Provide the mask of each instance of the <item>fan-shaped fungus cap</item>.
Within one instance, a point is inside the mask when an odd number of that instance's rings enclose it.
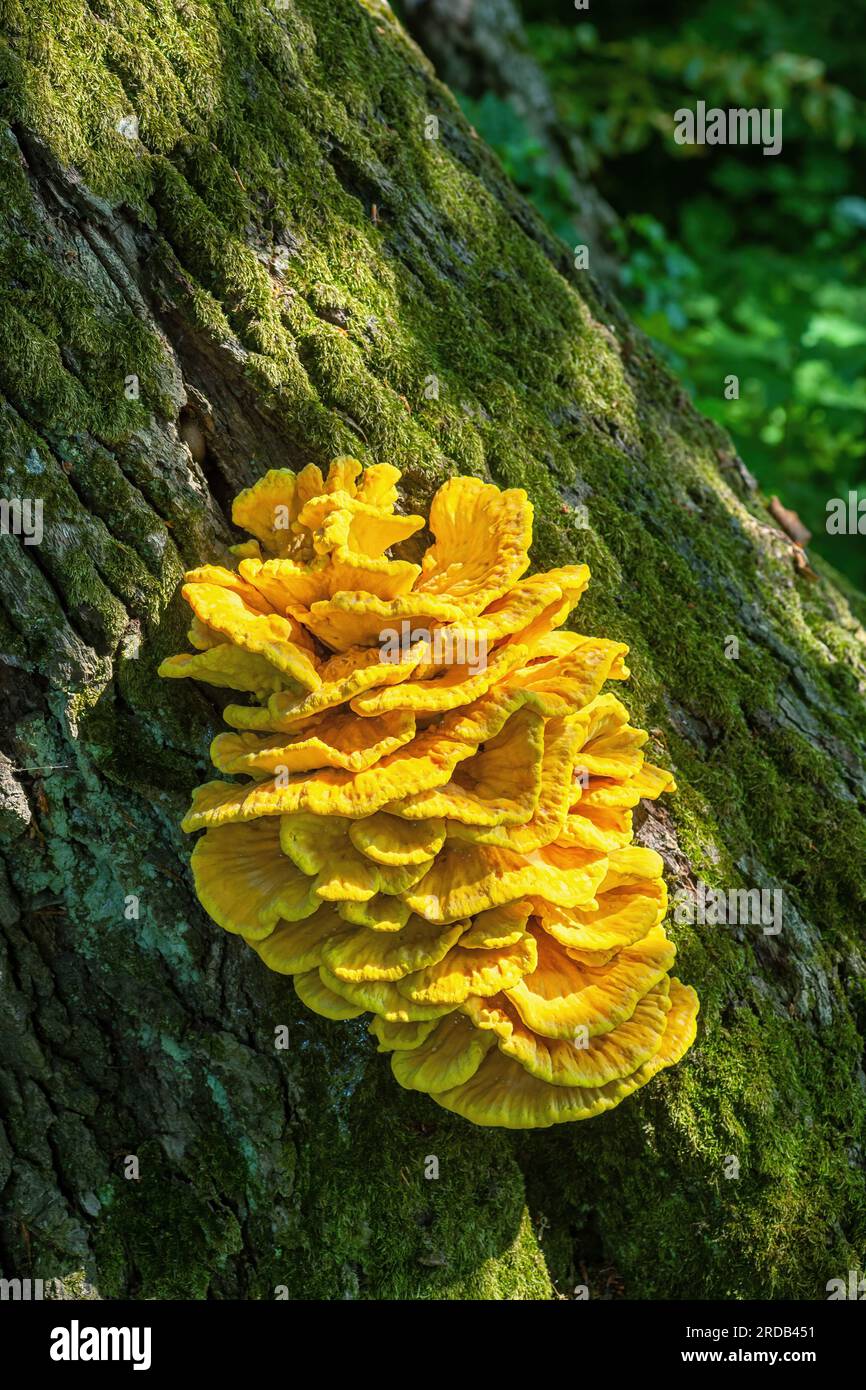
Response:
[[[644,761],[645,733],[630,726],[625,706],[603,686],[627,678],[624,644],[563,629],[590,577],[585,564],[527,576],[533,511],[522,489],[500,490],[475,478],[451,478],[433,498],[429,521],[433,541],[417,564],[388,552],[424,527],[425,519],[396,512],[398,470],[341,457],[329,469],[273,470],[236,499],[232,518],[256,539],[234,548],[237,570],[206,564],[188,574],[183,592],[194,613],[189,635],[195,651],[166,659],[160,673],[236,690],[246,698],[224,710],[231,729],[214,739],[210,756],[222,777],[196,789],[184,829],[205,831],[191,854],[196,893],[214,922],[245,939],[271,971],[293,976],[297,995],[311,1011],[334,1021],[372,1015],[370,1029],[400,1083],[477,1124],[527,1129],[591,1116],[611,1108],[682,1056],[694,1038],[698,1005],[694,992],[668,975],[676,953],[663,928],[667,899],[659,855],[632,845],[632,811],[639,801],[675,789],[671,774]]]

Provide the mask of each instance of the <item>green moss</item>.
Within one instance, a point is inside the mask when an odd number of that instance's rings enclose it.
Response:
[[[164,1156],[157,1145],[148,1142],[135,1155],[139,1164],[139,1178],[116,1178],[104,1203],[106,1213],[98,1232],[96,1251],[102,1297],[134,1296],[138,1298],[182,1300],[205,1298],[213,1276],[229,1258],[243,1248],[240,1228],[222,1193],[202,1189],[164,1177]]]

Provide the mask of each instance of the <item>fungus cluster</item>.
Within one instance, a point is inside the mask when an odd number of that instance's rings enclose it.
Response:
[[[290,975],[304,1005],[331,1020],[373,1015],[370,1026],[398,1081],[477,1124],[529,1129],[592,1116],[614,1106],[684,1054],[693,1040],[698,1003],[694,991],[668,975],[676,953],[662,926],[667,900],[659,855],[631,844],[633,806],[674,787],[672,776],[644,761],[646,734],[630,726],[626,709],[603,685],[627,678],[624,644],[562,630],[590,578],[585,564],[527,576],[533,511],[524,491],[453,477],[436,492],[428,519],[396,513],[398,469],[343,458],[333,461],[325,480],[317,467],[271,471],[234,501],[233,520],[256,539],[235,547],[236,571],[207,564],[187,574],[183,593],[194,614],[189,639],[196,652],[168,658],[159,673],[245,692],[246,702],[229,704],[210,756],[222,778],[197,787],[183,829],[204,831],[191,856],[197,895],[216,924],[243,937],[271,970]],[[390,549],[428,525],[433,538],[418,564],[391,557]]]

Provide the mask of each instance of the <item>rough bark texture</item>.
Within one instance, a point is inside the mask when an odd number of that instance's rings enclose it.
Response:
[[[615,284],[615,257],[610,235],[617,215],[590,182],[590,161],[582,141],[562,127],[546,77],[531,53],[518,7],[513,0],[402,0],[407,27],[434,64],[438,76],[457,93],[478,100],[490,93],[511,104],[536,142],[550,179],[557,182],[575,210],[575,232],[590,249],[594,276],[609,284]]]
[[[825,1297],[825,1283],[865,1260],[862,930],[866,856],[863,601],[804,571],[722,435],[696,414],[612,301],[579,271],[513,191],[385,5],[347,0],[3,0],[0,331],[4,496],[45,500],[42,545],[1,536],[2,702],[0,948],[3,1034],[0,1263],[6,1277],[90,1277],[103,1297],[275,1297],[543,1298],[588,1281],[594,1295]],[[594,581],[578,612],[581,628],[629,642],[633,675],[624,697],[681,791],[645,817],[639,837],[665,855],[670,886],[771,887],[785,891],[785,928],[674,925],[681,974],[703,997],[699,1042],[684,1063],[611,1113],[583,1124],[518,1137],[477,1129],[396,1086],[360,1023],[333,1026],[302,1011],[289,985],[207,920],[194,899],[179,820],[221,720],[218,696],[154,677],[159,659],[186,646],[178,583],[186,565],[226,557],[228,499],[271,465],[318,463],[345,452],[402,466],[413,510],[455,469],[527,487],[537,507],[537,564],[588,561]],[[425,115],[439,116],[439,141],[425,139]],[[277,1025],[289,1025],[290,1048],[274,1048]],[[424,1178],[429,1154],[439,1157],[440,1179]],[[739,637],[739,660],[725,659],[728,636]]]

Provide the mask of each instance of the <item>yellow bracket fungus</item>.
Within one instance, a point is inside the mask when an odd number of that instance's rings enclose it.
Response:
[[[533,511],[525,493],[461,476],[444,483],[433,500],[428,524],[433,540],[418,564],[392,558],[389,549],[425,527],[425,519],[396,512],[398,470],[342,457],[328,469],[273,470],[235,500],[232,518],[256,539],[235,547],[237,571],[207,564],[187,575],[183,593],[194,614],[189,636],[195,651],[163,661],[159,674],[237,690],[247,697],[224,712],[235,732],[219,734],[210,751],[217,772],[239,780],[214,780],[196,789],[183,828],[204,831],[191,856],[197,895],[214,922],[245,939],[271,970],[293,976],[298,997],[313,1011],[335,1021],[373,1014],[370,1029],[399,1082],[477,1124],[526,1129],[590,1117],[610,1108],[681,1058],[694,1040],[698,1002],[694,991],[669,975],[676,951],[663,929],[667,898],[659,855],[632,845],[632,811],[639,801],[674,789],[673,777],[644,760],[645,733],[630,726],[626,708],[603,684],[628,678],[624,644],[561,630],[590,579],[585,564],[527,577]]]

